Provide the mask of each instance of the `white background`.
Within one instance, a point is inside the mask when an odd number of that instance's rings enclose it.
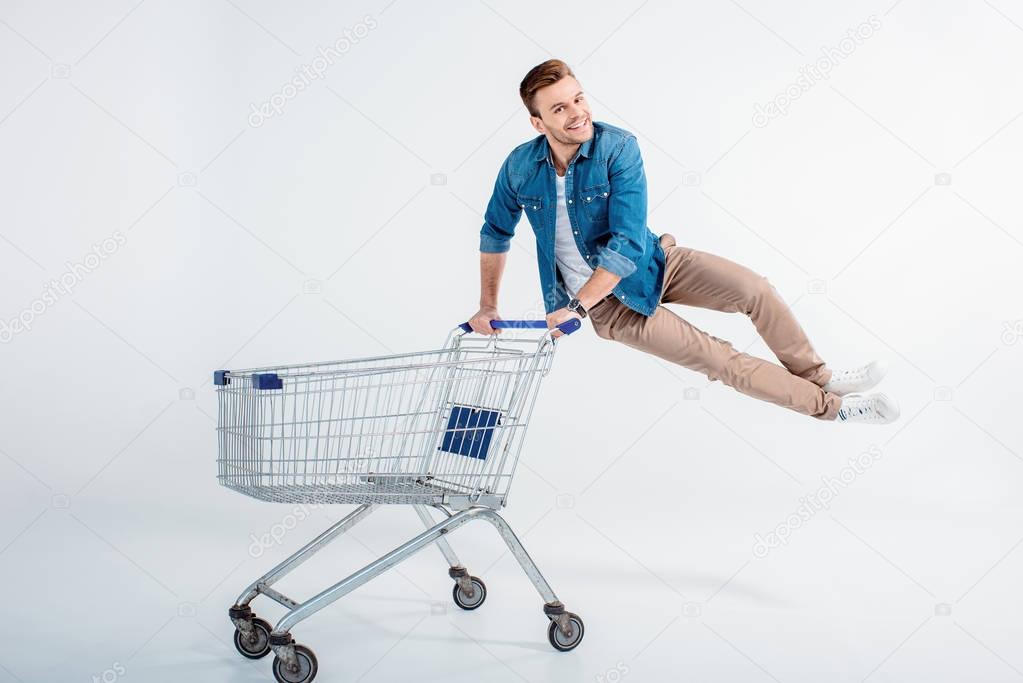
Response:
[[[571,63],[589,96],[595,117],[635,132],[645,157],[652,229],[747,265],[771,278],[832,367],[849,367],[884,355],[893,365],[881,388],[901,401],[903,419],[887,427],[822,423],[748,398],[703,377],[597,338],[589,328],[564,342],[542,392],[507,515],[561,598],[587,621],[587,638],[572,655],[548,647],[540,601],[490,528],[469,526],[452,538],[464,561],[491,589],[486,607],[466,614],[450,606],[450,579],[432,548],[295,628],[296,637],[317,651],[323,681],[667,681],[1016,681],[1023,677],[1023,552],[1022,303],[1023,210],[1019,201],[1023,139],[1023,8],[1009,1],[535,3],[492,0],[441,2],[110,1],[0,3],[0,319],[32,318],[31,329],[5,336],[0,377],[0,681],[267,681],[271,660],[250,663],[234,653],[226,610],[243,587],[348,510],[319,509],[260,555],[250,544],[295,512],[242,497],[216,486],[213,369],[431,349],[476,309],[478,228],[499,165],[512,147],[534,136],[516,90],[527,69],[554,55]],[[398,544],[419,525],[408,509],[383,510],[282,583],[281,590],[304,599]],[[754,537],[776,529],[809,493],[874,444],[879,460],[765,558],[753,555]],[[250,112],[368,15],[376,27],[263,125],[250,126]],[[873,14],[881,26],[765,127],[753,126],[754,113]],[[502,315],[525,318],[541,311],[531,231],[521,223],[503,289]],[[755,354],[771,357],[744,317],[676,307],[693,323]],[[27,315],[48,284],[118,231],[126,241],[63,296]],[[254,607],[273,621],[282,611],[263,598]]]

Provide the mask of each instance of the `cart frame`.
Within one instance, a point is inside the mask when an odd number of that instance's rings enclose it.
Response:
[[[478,518],[492,524],[543,600],[543,611],[549,622],[548,639],[559,652],[574,649],[581,641],[585,630],[580,616],[567,611],[506,520],[497,511],[506,504],[523,437],[502,441],[497,426],[487,437],[487,446],[492,437],[498,448],[489,455],[501,455],[499,472],[480,475],[480,482],[487,476],[493,490],[469,490],[433,486],[422,491],[421,481],[407,482],[408,471],[381,475],[382,484],[364,483],[370,492],[354,494],[347,487],[325,502],[361,502],[356,508],[248,586],[228,611],[235,628],[235,646],[243,656],[256,659],[274,652],[273,674],[280,683],[311,683],[319,666],[311,649],[296,643],[290,632],[299,623],[427,547],[435,544],[449,567],[448,574],[454,580],[453,599],[464,610],[477,609],[486,598],[486,585],[462,565],[446,536]],[[306,600],[298,601],[274,589],[274,585],[384,504],[396,502],[411,504],[425,530],[377,559]],[[264,444],[257,442],[255,476],[252,472],[253,454],[244,452],[247,470],[242,482],[226,473],[223,461],[218,479],[227,487],[263,500],[274,500],[274,484],[289,491],[297,473],[288,471],[288,476],[264,472]],[[492,321],[493,327],[543,329],[527,372],[536,385],[521,397],[527,400],[525,419],[520,422],[523,434],[535,401],[540,379],[549,372],[556,343],[544,321]],[[233,377],[250,378],[257,390],[262,377],[273,376],[269,389],[282,389],[289,377],[318,368],[334,371],[342,362],[280,367],[239,371],[217,371],[214,376],[219,392],[224,392]],[[261,594],[289,610],[273,628],[254,614],[249,604]],[[458,426],[445,429],[439,416],[434,435],[476,437],[484,428]],[[454,350],[471,330],[466,322],[451,332],[444,349]],[[324,502],[311,491],[304,489],[283,502]],[[397,496],[389,480],[415,486],[415,495]],[[559,327],[564,334],[578,330],[580,321],[574,319]],[[380,503],[373,502],[373,488],[384,490]],[[222,459],[227,445],[221,428],[220,450]],[[225,422],[224,397],[221,393],[220,423]],[[444,517],[438,522],[430,512],[438,509]],[[449,361],[445,367],[458,368],[458,361]],[[359,360],[364,364],[390,357]],[[439,405],[452,410],[446,397]],[[286,460],[277,467],[290,467],[293,463]],[[320,481],[336,481],[325,474]],[[237,452],[231,462],[238,466]],[[248,485],[253,481],[261,482],[258,487]],[[486,472],[486,464],[476,467]],[[303,501],[302,495],[315,496]]]

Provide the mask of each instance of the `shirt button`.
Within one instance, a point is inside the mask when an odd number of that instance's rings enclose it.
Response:
[[[568,202],[570,204],[572,204],[572,199],[569,199]]]
[[[538,207],[535,205],[534,204],[532,208],[535,209]]]

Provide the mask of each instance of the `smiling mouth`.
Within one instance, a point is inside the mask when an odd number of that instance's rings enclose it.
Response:
[[[574,125],[567,128],[569,130],[579,130],[583,128],[588,123],[589,119],[587,118]]]

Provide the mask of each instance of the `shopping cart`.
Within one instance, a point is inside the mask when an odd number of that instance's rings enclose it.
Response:
[[[539,338],[507,334],[490,337],[475,336],[467,323],[452,331],[442,349],[345,361],[214,372],[218,401],[218,479],[223,486],[264,501],[300,504],[358,504],[357,508],[250,585],[229,610],[236,648],[244,656],[256,660],[274,651],[273,674],[280,683],[309,683],[319,667],[313,651],[293,641],[292,627],[430,544],[436,544],[448,564],[455,604],[470,611],[482,606],[488,592],[482,580],[468,574],[445,537],[469,521],[481,519],[493,524],[543,599],[550,644],[559,651],[573,650],[582,640],[585,626],[578,616],[566,610],[498,510],[505,505],[541,380],[549,372],[557,343],[543,321],[493,321],[494,328],[544,329]],[[272,588],[275,583],[383,504],[410,504],[427,530],[311,598],[298,602]],[[289,609],[275,627],[254,615],[249,603],[261,594]],[[558,326],[567,335],[580,327],[578,318]],[[444,519],[436,523],[430,509],[441,510]]]

